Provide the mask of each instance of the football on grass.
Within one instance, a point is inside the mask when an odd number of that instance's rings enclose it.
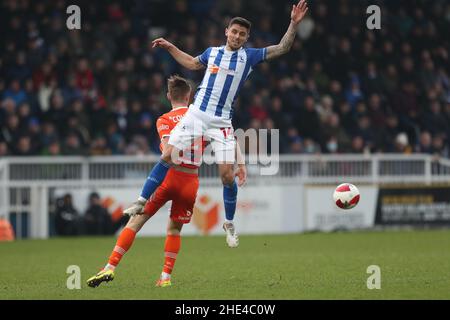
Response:
[[[342,209],[350,209],[355,207],[358,203],[360,199],[360,193],[356,186],[352,184],[348,183],[343,183],[336,187],[333,196],[336,206]]]

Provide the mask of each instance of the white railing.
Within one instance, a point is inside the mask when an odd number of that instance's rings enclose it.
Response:
[[[116,188],[141,187],[150,170],[159,157],[154,155],[148,156],[64,157],[7,157],[0,159],[0,215],[16,214],[18,221],[24,212],[31,216],[30,229],[30,237],[43,238],[48,237],[48,210],[50,190],[60,188],[71,189],[112,187]],[[254,185],[263,184],[286,184],[302,186],[310,184],[336,184],[346,182],[365,184],[388,184],[411,183],[415,184],[450,183],[450,159],[436,159],[428,155],[417,154],[411,155],[386,154],[368,155],[349,155],[282,155],[268,164],[279,168],[274,175],[261,175],[261,170],[264,166],[254,157],[248,157],[248,184]],[[217,165],[203,165],[200,169],[201,186],[220,185]]]
[[[386,154],[374,155],[350,155],[282,155],[277,159],[271,159],[271,163],[265,166],[259,163],[257,157],[248,157],[249,183],[268,180],[300,182],[311,184],[334,183],[345,180],[362,183],[397,183],[408,182],[427,183],[447,181],[450,177],[450,159],[435,159],[428,155],[417,154],[411,155]],[[85,185],[106,183],[110,185],[122,186],[137,183],[141,184],[159,157],[154,155],[144,156],[59,157],[4,157],[0,163],[0,177],[3,183],[9,186],[23,187],[36,184],[43,185],[69,185],[75,183]],[[216,165],[203,165],[200,170],[201,180],[212,182],[217,180],[218,172]],[[274,175],[261,175],[261,168],[269,166],[278,167]]]

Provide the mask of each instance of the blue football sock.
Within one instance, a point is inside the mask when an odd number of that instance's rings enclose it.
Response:
[[[224,185],[223,191],[223,195],[225,211],[226,218],[228,221],[232,221],[234,217],[236,209],[237,195],[238,190],[237,185],[235,181],[230,185]]]
[[[168,171],[171,165],[161,159],[153,168],[148,177],[144,185],[141,193],[141,197],[146,199],[147,200],[161,184],[165,178]]]

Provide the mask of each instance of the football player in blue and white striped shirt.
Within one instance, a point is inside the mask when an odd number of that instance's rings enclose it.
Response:
[[[249,37],[251,24],[247,19],[239,17],[232,18],[224,32],[227,39],[226,44],[220,47],[211,47],[205,50],[201,55],[194,57],[184,52],[168,41],[163,38],[156,39],[152,42],[153,48],[159,47],[167,50],[179,64],[191,70],[206,69],[203,79],[197,90],[193,103],[180,122],[171,133],[167,148],[159,161],[150,173],[139,198],[132,206],[123,212],[128,215],[141,214],[146,202],[163,180],[169,167],[174,163],[174,155],[178,155],[180,150],[188,149],[193,140],[203,136],[210,140],[219,169],[224,188],[223,194],[226,217],[226,221],[223,226],[227,234],[227,242],[230,247],[236,247],[238,243],[238,238],[233,224],[233,220],[236,207],[237,191],[235,176],[239,177],[239,187],[245,182],[246,178],[245,166],[238,164],[238,171],[234,173],[235,153],[235,140],[231,121],[233,114],[233,104],[239,91],[255,66],[262,61],[276,58],[288,52],[293,44],[297,26],[303,18],[308,10],[306,0],[302,0],[292,7],[290,24],[287,31],[279,43],[265,48],[243,48]]]

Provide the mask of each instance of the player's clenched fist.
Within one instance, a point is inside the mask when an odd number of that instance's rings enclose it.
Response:
[[[173,44],[163,38],[159,38],[152,41],[152,48],[160,47],[167,50],[168,49],[172,46],[173,46]]]

